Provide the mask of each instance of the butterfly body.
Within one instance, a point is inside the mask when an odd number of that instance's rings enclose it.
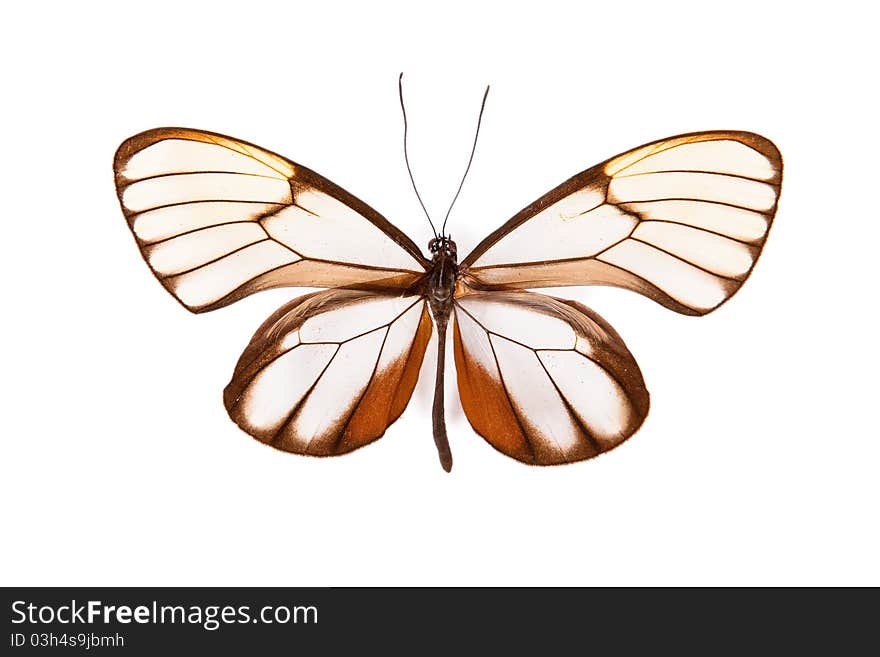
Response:
[[[442,235],[430,241],[428,248],[433,257],[427,276],[426,294],[429,306],[438,334],[438,354],[434,401],[432,412],[433,433],[442,467],[448,472],[452,466],[452,458],[445,427],[444,392],[445,358],[445,348],[448,323],[453,307],[458,277],[457,246],[449,237]]]
[[[208,312],[264,289],[302,286],[326,289],[291,300],[263,322],[242,354],[224,393],[224,404],[233,422],[258,440],[279,450],[314,456],[342,455],[377,440],[404,411],[416,385],[427,346],[436,328],[438,350],[432,430],[443,469],[451,470],[452,460],[444,419],[445,343],[451,333],[460,404],[473,429],[498,451],[529,465],[552,465],[592,458],[621,444],[638,430],[648,413],[649,396],[638,365],[618,333],[595,312],[573,301],[532,292],[530,288],[604,284],[637,292],[672,310],[687,315],[704,315],[723,305],[751,275],[775,215],[782,179],[782,159],[772,142],[754,133],[722,130],[685,134],[642,145],[577,174],[520,211],[458,261],[456,244],[442,230],[429,245],[430,259],[404,234],[374,209],[314,171],[253,144],[214,133],[184,128],[158,128],[131,137],[120,146],[113,161],[117,195],[142,256],[164,287],[190,312]]]

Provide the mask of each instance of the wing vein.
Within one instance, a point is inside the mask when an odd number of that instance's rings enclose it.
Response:
[[[243,150],[239,148],[234,148],[228,144],[217,141],[214,135],[206,133],[200,133],[207,137],[211,142],[227,149],[255,160],[275,171],[284,179],[289,179],[285,173],[279,170],[272,164],[267,163],[262,159],[256,157],[251,153],[246,150]],[[234,145],[239,146],[234,140],[230,140]]]
[[[503,388],[513,415],[522,434],[534,461],[536,457],[536,453],[530,437],[521,419],[516,407],[512,402],[512,398],[508,389],[502,369],[500,365],[494,345],[492,343],[491,336],[487,334],[487,338],[499,376],[501,384]]]
[[[766,184],[777,187],[781,186],[779,182],[775,182],[771,179],[764,179],[738,174],[728,172],[684,169],[663,169],[663,170],[639,172],[628,174],[615,174],[612,179],[617,179],[668,173],[689,173],[715,175],[741,179],[754,182]]]
[[[298,401],[287,415],[282,423],[269,439],[268,444],[276,446],[279,437],[286,431],[288,426],[307,400],[339,352],[340,346],[338,344],[336,349],[327,363],[299,401]]]
[[[423,301],[423,297],[419,297],[416,301],[387,323],[373,328],[353,336],[340,341],[312,341],[302,342],[281,351],[264,364],[260,369],[261,371],[266,369],[272,365],[277,360],[301,345],[333,345],[340,347],[348,342],[357,339],[382,328],[388,328],[410,310],[417,303]]]
[[[558,396],[562,402],[570,416],[585,435],[586,439],[597,453],[603,452],[601,445],[590,430],[575,411],[568,400],[563,394],[552,376],[540,357],[541,356],[536,349],[535,355],[544,372],[552,384]]]
[[[770,210],[759,210],[754,208],[721,201],[690,197],[665,197],[663,198],[635,199],[622,201],[618,200],[613,202],[608,202],[619,208],[624,205],[640,203],[649,203],[665,201],[681,201],[707,203],[725,206],[757,213],[765,215],[771,215],[776,205],[776,201]]]
[[[129,211],[123,206],[129,217],[165,208],[170,207],[203,203],[246,203],[268,205],[277,205],[282,206],[282,209],[289,206],[289,203],[284,203],[276,201],[254,200],[218,199],[196,199],[198,200],[181,201],[165,204],[133,212]]]
[[[471,313],[465,308],[456,304],[456,306],[461,308],[462,311],[466,314],[481,328],[488,334],[497,336],[517,345],[537,353],[538,350],[528,345],[502,334],[496,332],[489,329],[483,324]],[[546,351],[576,351],[573,349],[540,349]]]
[[[336,261],[313,257],[306,255],[300,255],[305,260],[347,267],[351,267],[365,270],[376,271],[396,272],[403,273],[420,273],[413,270],[410,270],[398,268],[384,267],[339,261]]]
[[[635,237],[631,238],[634,242],[639,242],[649,247],[657,250],[667,255],[696,268],[712,276],[740,283],[745,279],[738,277],[728,276],[716,273],[681,256],[671,252],[654,244],[648,242]]]
[[[533,458],[536,458],[536,454],[530,438],[514,406],[511,402],[512,398],[505,381],[504,376],[491,339],[491,334],[535,352],[533,348],[499,334],[492,332],[474,317],[472,313],[456,302],[455,305],[456,310],[460,309],[472,319],[487,335],[487,340],[493,353],[495,364],[511,410]]]
[[[407,350],[407,354],[404,363],[408,363],[420,331],[423,318],[424,307],[420,313],[419,321],[418,323],[412,339]],[[396,400],[398,396],[403,379],[403,375],[402,373],[397,382],[392,400]],[[390,418],[390,405],[386,419]],[[420,297],[419,301],[424,302],[424,297]]]
[[[752,247],[761,244],[766,238],[766,231],[761,237],[756,240],[751,241],[734,237],[730,235],[703,227],[676,220],[647,218],[640,220],[645,223],[649,223],[656,222],[682,226],[688,228],[724,238]]]
[[[234,221],[222,222],[190,229],[155,241],[148,241],[137,238],[144,246],[156,246],[180,237],[224,226],[228,226],[240,224],[249,224],[260,225],[258,221],[252,220],[232,220]],[[267,233],[267,238],[271,237]]]
[[[131,185],[150,180],[176,176],[185,176],[201,174],[235,175],[257,177],[275,180],[287,180],[287,177],[281,178],[277,176],[248,172],[242,172],[223,170],[198,170],[194,171],[179,171],[156,174],[135,179],[130,179],[126,178],[125,184],[120,186],[121,190]]]
[[[390,326],[393,321],[385,326],[385,333],[378,351],[371,374],[359,395],[357,400],[333,442],[332,452],[336,452],[354,415],[359,409],[362,402],[376,375],[378,369],[378,365],[385,347],[390,330]]]
[[[388,328],[405,314],[414,306],[418,303],[423,300],[423,297],[418,297],[416,300],[393,318],[386,323],[377,326],[361,333],[337,342],[333,341],[321,342],[323,341],[303,342],[300,344],[337,344],[341,345],[359,338],[382,328]]]
[[[242,251],[254,245],[269,241],[273,241],[269,238],[264,238],[249,243],[230,251],[226,252],[221,255],[199,265],[186,270],[162,276],[157,273],[157,277],[161,280],[165,280],[190,273],[203,268],[241,251]],[[249,279],[247,282],[254,279]]]
[[[299,209],[316,218],[321,218],[321,216],[305,207],[300,205],[295,201],[293,189],[291,187],[291,194],[294,199],[292,203],[293,206]]]
[[[484,270],[500,268],[522,267],[581,261],[591,260],[596,258],[603,253],[620,244],[628,239],[632,239],[631,236],[640,223],[645,220],[638,219],[639,223],[634,226],[626,236],[616,241],[608,246],[593,254],[585,256],[579,256],[564,258],[535,261],[529,261],[505,263],[486,265],[471,268],[470,271],[477,272]]]

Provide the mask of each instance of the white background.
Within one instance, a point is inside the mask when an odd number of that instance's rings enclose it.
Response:
[[[821,13],[805,4],[736,2],[721,8],[707,3],[439,3],[431,10],[404,3],[178,3],[20,3],[4,9],[2,55],[3,332],[0,583],[7,585],[732,584],[879,584],[876,322],[877,178],[876,24],[863,3],[836,2]],[[113,189],[112,156],[121,140],[148,127],[179,125],[218,131],[257,143],[317,170],[378,209],[422,245],[430,235],[405,174],[396,82],[405,70],[413,168],[430,210],[442,215],[464,167],[483,86],[492,84],[476,161],[449,225],[462,255],[512,214],[575,172],[646,141],[688,131],[731,128],[760,132],[777,143],[787,164],[779,212],[761,261],[734,301],[702,320],[679,316],[636,294],[613,289],[569,289],[563,293],[591,305],[617,328],[638,360],[652,394],[652,412],[641,431],[622,447],[593,461],[541,470],[505,458],[472,432],[458,405],[450,374],[448,423],[456,465],[450,476],[440,469],[429,431],[433,352],[407,412],[379,443],[342,458],[315,459],[280,453],[255,442],[228,421],[220,396],[240,352],[263,319],[298,290],[271,291],[202,317],[186,313],[150,275],[123,220]]]

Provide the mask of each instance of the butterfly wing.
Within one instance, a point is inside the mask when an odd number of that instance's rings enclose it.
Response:
[[[615,330],[594,312],[575,302],[523,291],[472,292],[455,299],[454,348],[458,385],[462,406],[474,430],[498,450],[521,461],[539,466],[589,459],[620,444],[637,430],[648,413],[649,397],[636,362]]]
[[[165,288],[193,313],[213,310],[262,289],[286,286],[331,287],[358,285],[379,289],[405,289],[424,274],[427,263],[416,245],[375,210],[313,171],[249,143],[212,133],[180,128],[159,128],[133,136],[120,146],[113,161],[118,198],[144,259]]]
[[[733,295],[748,277],[760,253],[776,210],[782,176],[782,159],[771,141],[748,132],[719,131],[688,134],[654,142],[613,158],[575,176],[528,206],[479,244],[461,264],[466,283],[484,290],[602,284],[635,290],[669,308],[685,314],[701,315],[712,311]]]
[[[230,417],[245,431],[263,442],[285,451],[320,456],[343,454],[378,439],[405,409],[417,381],[424,354],[432,329],[424,296],[343,289],[334,289],[303,296],[283,306],[260,327],[240,358],[223,398]]]

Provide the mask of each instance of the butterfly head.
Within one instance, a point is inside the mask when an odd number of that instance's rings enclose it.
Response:
[[[432,255],[432,259],[436,261],[442,256],[446,259],[450,259],[454,262],[457,262],[457,248],[455,242],[448,236],[441,236],[430,240],[428,247]]]

